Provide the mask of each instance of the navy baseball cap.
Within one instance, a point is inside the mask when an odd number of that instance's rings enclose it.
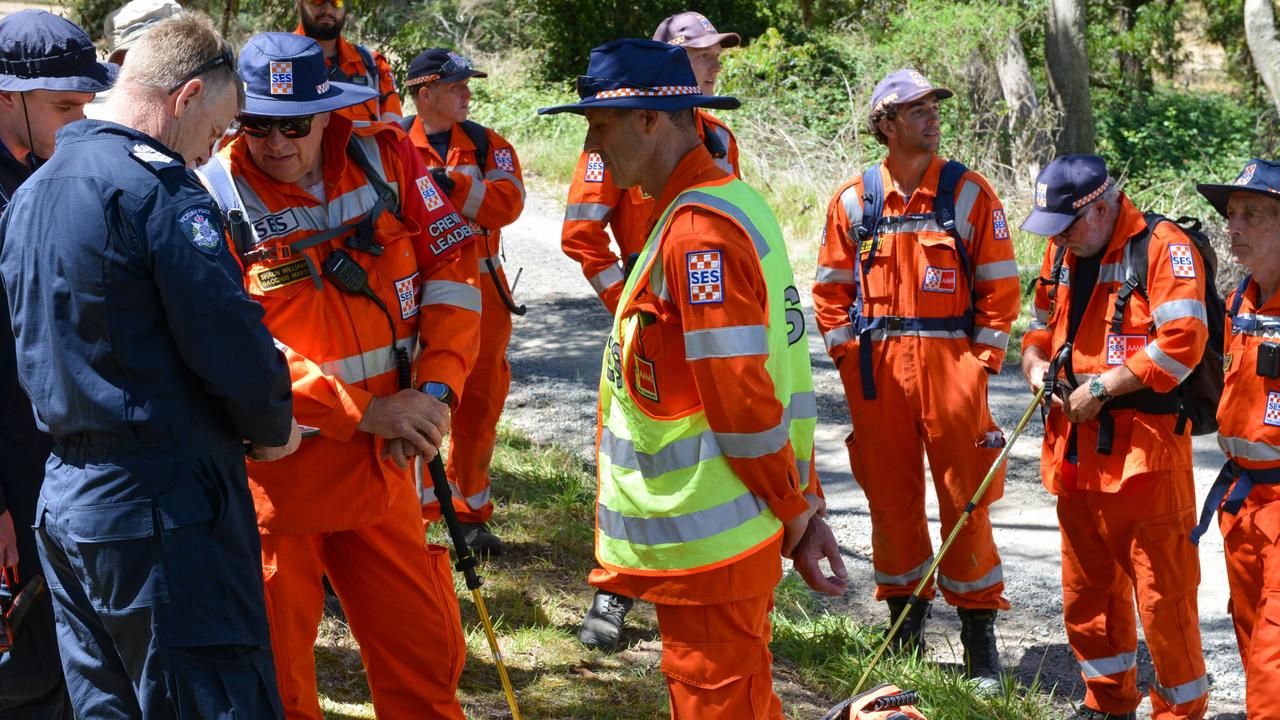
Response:
[[[871,113],[887,104],[904,104],[912,102],[927,95],[932,94],[939,100],[950,98],[955,94],[948,88],[935,86],[919,72],[910,68],[904,68],[889,74],[876,85],[873,92],[870,108]]]
[[[473,77],[485,78],[488,74],[475,69],[470,59],[447,49],[430,48],[417,55],[410,63],[405,87],[410,87],[437,81],[446,82],[455,82]]]
[[[552,114],[564,112],[580,113],[590,108],[645,109],[670,112],[695,107],[734,109],[741,105],[734,97],[703,95],[683,47],[646,39],[625,38],[609,42],[591,50],[587,74],[577,77],[576,88],[581,100],[577,103],[540,108],[538,114]]]
[[[1198,184],[1197,189],[1222,217],[1227,217],[1227,205],[1230,194],[1237,192],[1244,192],[1260,194],[1280,202],[1280,164],[1256,158],[1252,158],[1247,164],[1235,180],[1230,184]]]
[[[271,32],[254,35],[244,46],[239,61],[239,73],[246,86],[246,95],[243,113],[249,115],[276,117],[304,117],[360,104],[377,96],[378,91],[353,84],[330,81],[321,47],[315,40],[295,33]]]
[[[1033,209],[1021,226],[1023,230],[1040,236],[1051,237],[1062,232],[1075,220],[1079,210],[1095,200],[1111,186],[1111,179],[1103,158],[1095,155],[1066,155],[1055,159],[1041,170],[1036,180],[1036,191]]]
[[[653,40],[695,49],[710,47],[717,44],[724,48],[734,47],[741,44],[741,37],[735,33],[719,33],[706,17],[697,12],[687,11],[665,18],[659,25],[653,36]]]
[[[44,90],[95,93],[106,91],[114,85],[120,66],[109,63],[98,62],[96,49],[86,32],[70,21],[43,10],[27,9],[0,19],[0,91],[20,92],[34,90]]]

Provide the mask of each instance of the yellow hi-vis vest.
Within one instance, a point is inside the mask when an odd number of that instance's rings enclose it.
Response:
[[[752,494],[733,470],[727,458],[755,458],[777,452],[790,443],[796,459],[800,488],[807,484],[813,452],[816,406],[804,320],[787,252],[778,223],[763,199],[745,183],[736,179],[726,183],[696,186],[679,195],[657,223],[624,287],[605,354],[600,389],[596,552],[603,567],[637,575],[679,575],[708,570],[735,561],[778,536],[783,526],[763,500]],[[765,366],[784,411],[779,426],[759,433],[717,433],[711,430],[702,407],[678,419],[651,418],[633,399],[622,367],[635,360],[632,346],[639,330],[639,313],[629,314],[637,286],[646,282],[658,297],[669,297],[659,260],[661,239],[675,210],[689,205],[714,212],[737,224],[754,243],[767,289],[767,326],[742,326],[700,331],[694,341],[686,334],[686,358],[768,353]]]

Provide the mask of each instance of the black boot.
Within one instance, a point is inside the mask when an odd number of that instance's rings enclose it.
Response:
[[[501,555],[504,549],[502,540],[491,532],[486,523],[475,523],[459,522],[467,545],[478,558],[486,558]]]
[[[930,601],[921,599],[908,610],[909,600],[908,596],[895,596],[886,599],[890,612],[890,630],[903,612],[907,612],[907,617],[890,643],[891,649],[896,652],[908,652],[921,655],[925,653],[924,631],[926,620],[929,615]]]
[[[1136,720],[1136,711],[1132,711],[1118,714],[1112,713],[1108,713],[1094,709],[1082,704],[1071,717],[1071,720]]]
[[[626,615],[634,604],[634,599],[600,590],[597,590],[592,603],[584,618],[578,633],[578,640],[585,645],[609,652],[616,649]]]
[[[956,608],[961,622],[961,640],[964,651],[964,660],[967,677],[976,680],[980,691],[984,694],[993,695],[999,693],[1001,665],[995,633],[996,609],[974,609]]]

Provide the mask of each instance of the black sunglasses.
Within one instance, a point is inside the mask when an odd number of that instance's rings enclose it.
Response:
[[[241,115],[236,119],[240,129],[250,136],[257,138],[265,138],[271,135],[273,130],[278,129],[283,137],[290,139],[304,138],[310,134],[313,120],[315,116],[291,117],[282,118],[246,115]]]
[[[234,73],[235,71],[235,62],[231,51],[229,50],[203,63],[196,68],[168,90],[167,94],[171,95],[179,90],[185,84],[203,73],[210,71],[224,64]]]

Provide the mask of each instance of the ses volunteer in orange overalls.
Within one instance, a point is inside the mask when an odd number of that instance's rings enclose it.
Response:
[[[582,266],[583,274],[611,314],[615,312],[626,274],[644,245],[655,203],[639,186],[619,188],[597,152],[583,151],[570,186],[562,231],[562,248],[564,253]],[[714,95],[716,78],[721,69],[719,58],[722,50],[740,45],[741,39],[737,33],[719,33],[701,13],[683,12],[663,19],[652,39],[685,48],[702,93]],[[704,109],[695,109],[697,131],[717,166],[725,172],[740,176],[738,160],[739,152],[736,140],[728,126]],[[611,231],[616,251],[611,246],[606,227]]]
[[[818,514],[823,505],[811,460],[816,408],[799,301],[778,222],[756,192],[718,167],[697,136],[693,107],[736,108],[736,99],[702,95],[683,49],[651,40],[623,39],[593,49],[587,74],[577,83],[581,102],[539,111],[583,113],[589,121],[585,148],[601,155],[620,187],[640,186],[658,201],[650,235],[625,289],[606,348],[601,389],[596,555],[603,568],[589,578],[595,586],[656,604],[672,718],[781,719],[781,704],[771,688],[768,614],[781,573],[780,553],[794,558],[798,570],[815,589],[840,595],[844,572],[833,536]],[[827,556],[840,577],[824,578],[817,562]]]
[[[319,43],[323,49],[329,81],[354,84],[376,91],[375,95],[336,112],[353,121],[376,122],[400,122],[402,113],[402,105],[388,61],[383,55],[363,45],[349,42],[341,36],[348,15],[344,0],[297,0],[299,24],[294,33],[309,37]]]
[[[939,501],[943,536],[949,533],[1004,443],[987,407],[987,375],[999,372],[1018,305],[1018,275],[1004,209],[984,177],[936,155],[940,137],[938,102],[953,92],[933,86],[915,70],[905,69],[889,74],[874,90],[869,120],[872,132],[888,149],[887,158],[840,188],[829,205],[813,294],[816,318],[843,381],[854,427],[847,442],[854,477],[866,494],[872,518],[876,597],[888,601],[892,620],[907,610],[907,599],[931,563],[933,552],[926,522],[922,444],[927,455]],[[1003,570],[986,507],[1003,494],[1002,474],[977,506],[940,566],[938,581],[947,602],[958,608],[968,673],[992,689],[1000,667],[994,632],[996,610],[1010,608],[1003,595]],[[902,647],[920,648],[928,603],[914,606],[899,636]]]
[[[1226,219],[1232,256],[1250,273],[1229,297],[1225,353],[1225,386],[1218,412],[1220,446],[1229,459],[1206,500],[1196,538],[1207,529],[1213,510],[1221,508],[1219,523],[1223,537],[1230,593],[1229,610],[1234,622],[1238,645],[1245,670],[1247,715],[1250,720],[1280,720],[1280,484],[1280,360],[1280,308],[1276,292],[1280,287],[1280,190],[1280,164],[1253,158],[1231,185],[1199,184],[1198,189]]]
[[[424,545],[418,499],[408,467],[411,456],[434,457],[450,422],[446,402],[462,385],[477,346],[480,303],[472,248],[471,235],[399,129],[393,125],[357,126],[333,111],[367,99],[372,91],[327,80],[319,45],[295,34],[269,33],[252,37],[242,52],[239,71],[247,87],[241,136],[204,170],[223,208],[242,207],[249,225],[235,238],[244,258],[247,290],[266,310],[265,322],[289,360],[297,421],[319,429],[285,465],[250,463],[249,474],[261,531],[267,605],[280,688],[288,717],[319,720],[313,649],[324,603],[323,577],[328,575],[360,647],[376,714],[389,718],[463,718],[455,693],[466,651],[446,548]]]
[[[1090,154],[1056,158],[1037,177],[1035,205],[1022,229],[1054,239],[1047,248],[1034,301],[1035,318],[1024,336],[1022,370],[1035,390],[1046,378],[1079,378],[1080,385],[1054,400],[1046,418],[1042,466],[1044,487],[1056,496],[1062,543],[1064,615],[1068,639],[1080,662],[1088,691],[1076,718],[1132,718],[1140,699],[1136,685],[1137,639],[1134,596],[1157,677],[1150,692],[1154,719],[1203,718],[1209,696],[1197,614],[1198,557],[1187,536],[1194,523],[1194,491],[1190,431],[1177,432],[1180,407],[1175,390],[1199,362],[1206,345],[1205,266],[1191,239],[1171,222],[1158,222],[1149,235],[1145,259],[1127,251],[1132,239],[1148,235],[1148,221],[1110,178],[1103,160]],[[1131,294],[1116,325],[1117,294],[1136,263],[1148,263],[1147,288]],[[1071,342],[1071,353],[1059,351]]]
[[[501,553],[502,543],[486,526],[494,511],[488,471],[496,440],[496,430],[510,385],[510,369],[506,353],[512,330],[509,287],[502,266],[501,228],[513,223],[523,211],[525,192],[519,161],[514,148],[494,131],[467,120],[470,98],[469,79],[488,76],[474,69],[469,59],[444,49],[428,49],[411,61],[406,87],[418,113],[402,122],[426,166],[471,226],[480,256],[477,269],[483,301],[479,352],[462,391],[459,406],[454,415],[446,469],[458,515],[471,548],[482,555]],[[429,520],[439,519],[440,511],[429,482],[422,486],[423,515]]]

